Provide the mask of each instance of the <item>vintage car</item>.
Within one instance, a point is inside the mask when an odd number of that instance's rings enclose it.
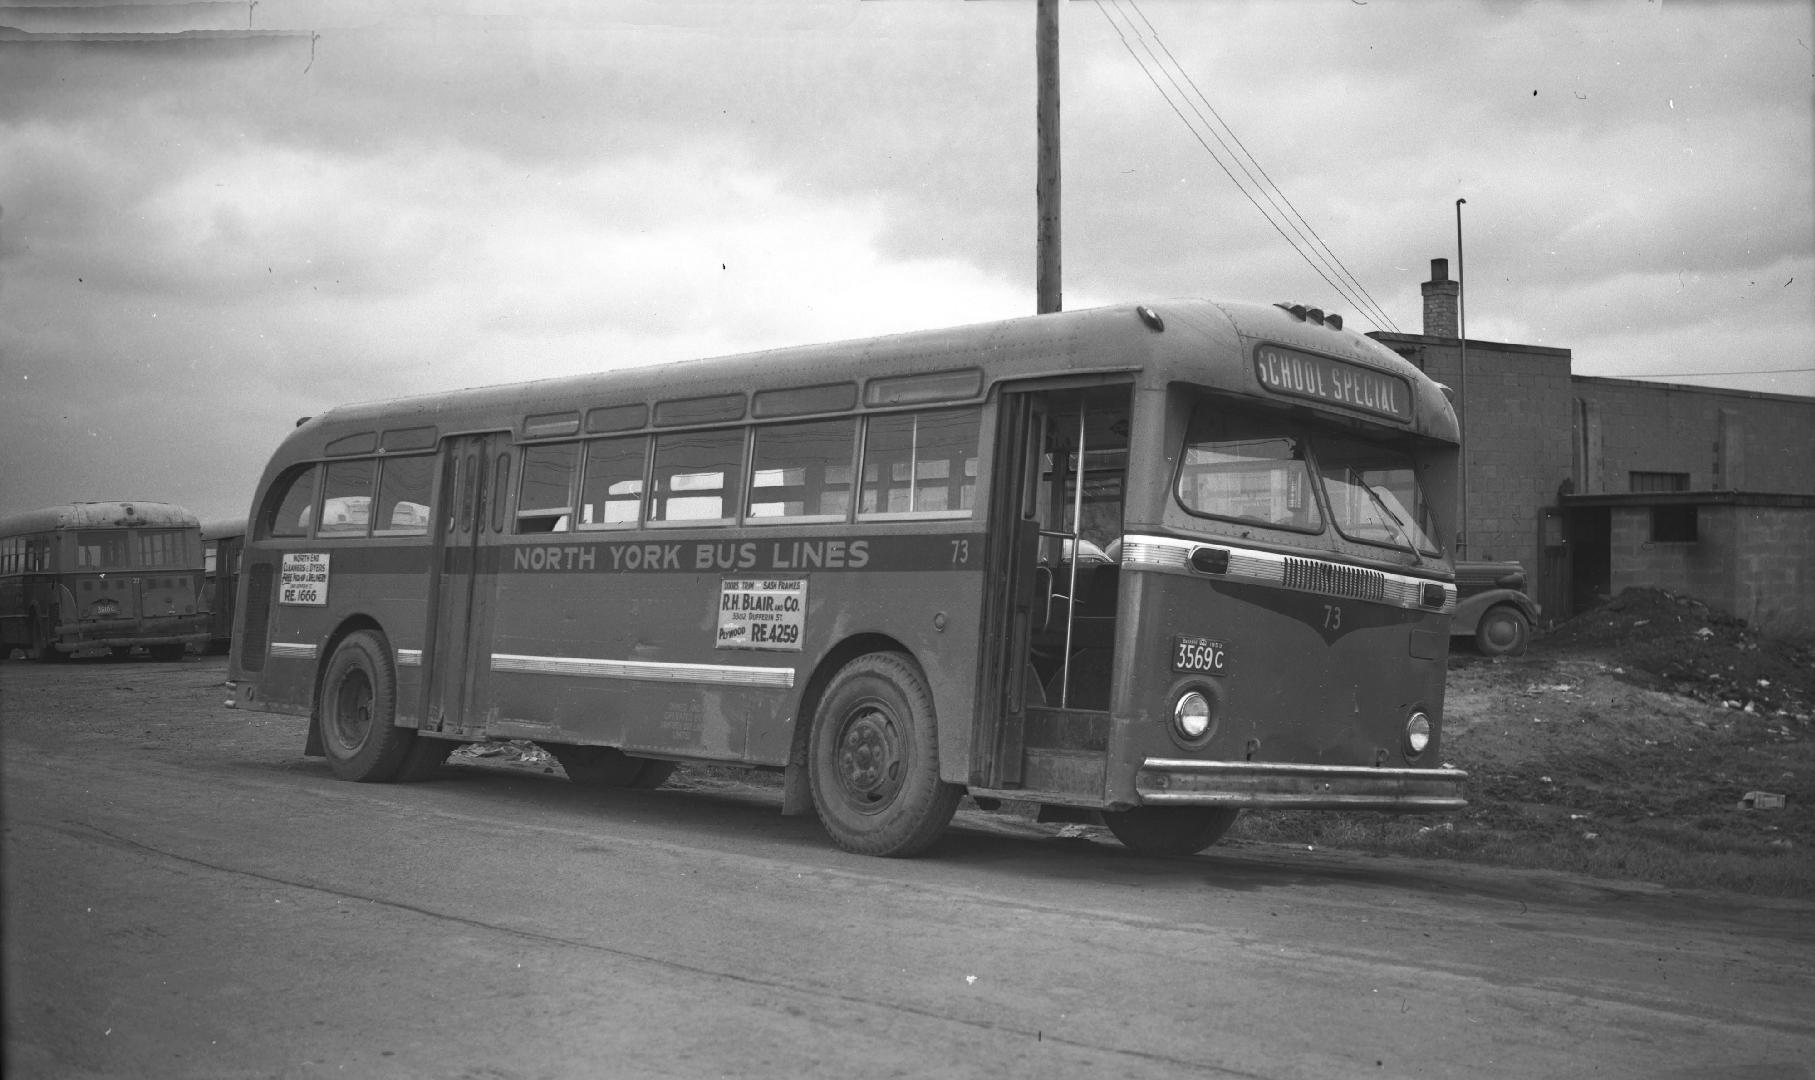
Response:
[[[1527,594],[1524,567],[1517,561],[1462,561],[1455,564],[1458,601],[1452,623],[1452,637],[1471,637],[1478,652],[1488,656],[1519,655],[1524,652],[1541,609]]]

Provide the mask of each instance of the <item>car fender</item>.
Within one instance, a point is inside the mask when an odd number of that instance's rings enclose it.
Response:
[[[1492,607],[1502,604],[1510,604],[1521,610],[1530,622],[1536,624],[1541,611],[1540,606],[1524,593],[1517,590],[1507,589],[1492,589],[1460,599],[1452,616],[1452,636],[1473,635],[1483,614]]]

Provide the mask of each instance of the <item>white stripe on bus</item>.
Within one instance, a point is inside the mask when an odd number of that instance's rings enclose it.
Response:
[[[493,653],[490,670],[501,672],[581,676],[586,677],[789,689],[795,684],[795,671],[791,668],[777,668],[544,656]]]

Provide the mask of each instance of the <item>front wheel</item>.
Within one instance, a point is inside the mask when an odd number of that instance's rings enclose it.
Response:
[[[1123,811],[1102,811],[1102,817],[1106,826],[1125,846],[1143,855],[1191,855],[1211,846],[1227,832],[1239,815],[1239,809],[1203,806],[1141,806]]]
[[[1487,656],[1523,655],[1530,638],[1531,623],[1522,611],[1510,605],[1500,604],[1491,608],[1480,617],[1475,634],[1475,641],[1478,651]]]
[[[815,811],[836,845],[852,853],[898,857],[915,855],[930,846],[947,827],[962,795],[962,788],[939,779],[936,720],[932,696],[919,666],[905,654],[888,652],[863,655],[847,663],[832,679],[816,711],[811,734],[809,776]]]
[[[341,641],[332,654],[323,679],[319,709],[319,723],[322,747],[334,774],[341,779],[359,782],[386,782],[395,778],[411,749],[417,732],[395,725],[396,690],[390,650],[383,636],[373,631],[356,631]]]

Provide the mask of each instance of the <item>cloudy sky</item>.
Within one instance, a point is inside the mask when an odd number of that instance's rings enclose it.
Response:
[[[79,499],[173,500],[208,518],[244,515],[264,459],[295,421],[334,403],[1031,314],[1035,288],[1033,0],[399,0],[0,3],[0,513]],[[1475,4],[1409,0],[1072,0],[1061,4],[1065,308],[1187,295],[1308,303],[1346,314],[1357,328],[1421,332],[1420,286],[1436,256],[1455,260],[1461,197],[1469,338],[1571,348],[1576,373],[1815,395],[1815,4],[1622,0]]]

